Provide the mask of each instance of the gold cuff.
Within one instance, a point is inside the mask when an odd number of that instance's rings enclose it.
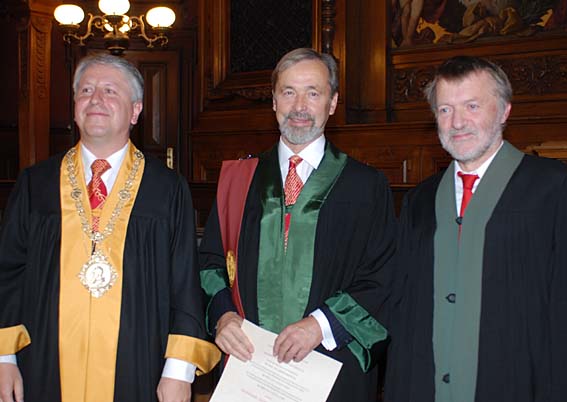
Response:
[[[24,325],[18,325],[14,326],[5,328],[0,328],[0,355],[14,354],[31,344],[31,340],[28,332]]]
[[[168,339],[168,343],[165,356],[167,358],[176,358],[193,364],[197,367],[196,374],[199,375],[207,373],[213,369],[220,360],[221,354],[219,350],[214,344],[197,338],[180,335],[169,335]]]

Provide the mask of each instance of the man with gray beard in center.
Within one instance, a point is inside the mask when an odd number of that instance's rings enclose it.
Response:
[[[327,120],[335,111],[338,100],[337,66],[332,56],[309,49],[295,49],[281,58],[272,75],[273,106],[281,133],[280,142],[259,158],[223,166],[215,205],[207,223],[200,251],[202,286],[209,299],[207,310],[208,326],[222,352],[244,361],[250,361],[254,348],[240,327],[244,318],[278,335],[272,352],[280,362],[301,361],[314,349],[344,363],[328,400],[338,402],[365,402],[377,400],[377,371],[374,352],[389,335],[382,307],[389,293],[389,271],[384,269],[394,250],[395,222],[390,189],[383,174],[350,158],[338,150],[325,138],[324,129]]]

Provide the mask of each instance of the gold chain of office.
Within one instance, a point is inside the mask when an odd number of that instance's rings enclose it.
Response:
[[[110,218],[103,231],[95,231],[87,218],[85,209],[82,202],[82,191],[79,187],[76,173],[76,169],[74,161],[77,149],[73,148],[66,153],[66,165],[69,182],[72,188],[71,197],[74,201],[77,212],[81,220],[81,226],[84,233],[88,236],[90,240],[96,243],[102,242],[105,238],[111,235],[113,231],[117,220],[125,204],[131,196],[131,190],[133,186],[135,178],[140,166],[141,162],[144,158],[143,154],[137,150],[134,153],[135,157],[134,161],[123,188],[118,193],[119,199],[111,214]]]
[[[128,175],[123,188],[118,192],[119,198],[108,222],[102,232],[95,230],[88,220],[85,211],[82,201],[82,191],[79,187],[77,177],[75,160],[76,154],[76,149],[74,148],[67,152],[65,159],[69,182],[72,188],[71,196],[75,203],[76,209],[81,221],[81,226],[83,231],[91,241],[93,246],[89,260],[83,265],[78,275],[81,284],[90,292],[93,297],[97,298],[101,297],[112,288],[118,278],[118,273],[103,252],[97,248],[98,243],[102,242],[105,238],[111,235],[114,229],[116,221],[120,215],[125,203],[131,198],[131,192],[137,172],[144,157],[142,153],[137,150],[134,153],[135,157],[133,165]]]

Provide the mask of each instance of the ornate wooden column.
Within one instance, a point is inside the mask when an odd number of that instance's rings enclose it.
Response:
[[[353,0],[314,0],[313,4],[315,8],[313,14],[319,28],[314,30],[313,35],[313,42],[315,47],[323,53],[333,56],[338,65],[339,71],[339,101],[335,114],[330,117],[327,126],[331,127],[345,124],[346,120],[345,116],[346,84],[347,79],[346,72],[346,17],[347,3]]]
[[[51,47],[52,14],[54,7],[47,2],[31,1],[27,2],[19,1],[13,1],[18,9],[19,22],[18,27],[19,71],[18,125],[19,139],[19,165],[21,169],[49,157],[50,97]]]
[[[321,28],[322,34],[322,52],[328,54],[333,55],[333,43],[335,32],[335,16],[336,18],[335,0],[322,0],[322,24]]]

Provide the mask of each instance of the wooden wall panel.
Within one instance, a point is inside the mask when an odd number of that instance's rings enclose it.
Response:
[[[235,132],[214,134],[213,133],[199,134],[193,134],[192,138],[193,154],[193,172],[192,182],[210,182],[215,183],[218,179],[221,165],[223,160],[232,159],[244,158],[250,155],[256,155],[269,149],[277,141],[278,137],[276,131],[268,131],[264,132],[252,131],[233,131]]]
[[[392,187],[397,210],[399,210],[403,196],[407,191],[426,178],[445,169],[452,162],[449,154],[443,150],[439,143],[434,122],[430,117],[430,122],[377,124],[363,124],[329,128],[326,132],[327,137],[340,149],[361,162],[377,168],[385,173]],[[190,182],[193,194],[194,202],[198,207],[198,222],[203,225],[214,197],[218,175],[223,159],[233,159],[259,153],[268,149],[278,141],[278,131],[260,132],[247,131],[224,133],[203,133],[193,136],[194,168],[195,173]],[[504,137],[517,147],[527,153],[538,153],[552,157],[559,154],[567,159],[565,145],[567,141],[567,116],[548,118],[512,118],[508,122]],[[556,143],[546,146],[550,141]]]
[[[388,91],[389,86],[387,70],[388,66],[387,55],[388,36],[385,27],[388,26],[387,9],[389,2],[370,0],[351,1],[346,11],[347,25],[346,45],[347,49],[346,71],[348,79],[345,83],[346,92],[342,92],[341,96],[346,99],[347,123],[354,123],[387,122],[389,118],[388,108],[389,104]]]

